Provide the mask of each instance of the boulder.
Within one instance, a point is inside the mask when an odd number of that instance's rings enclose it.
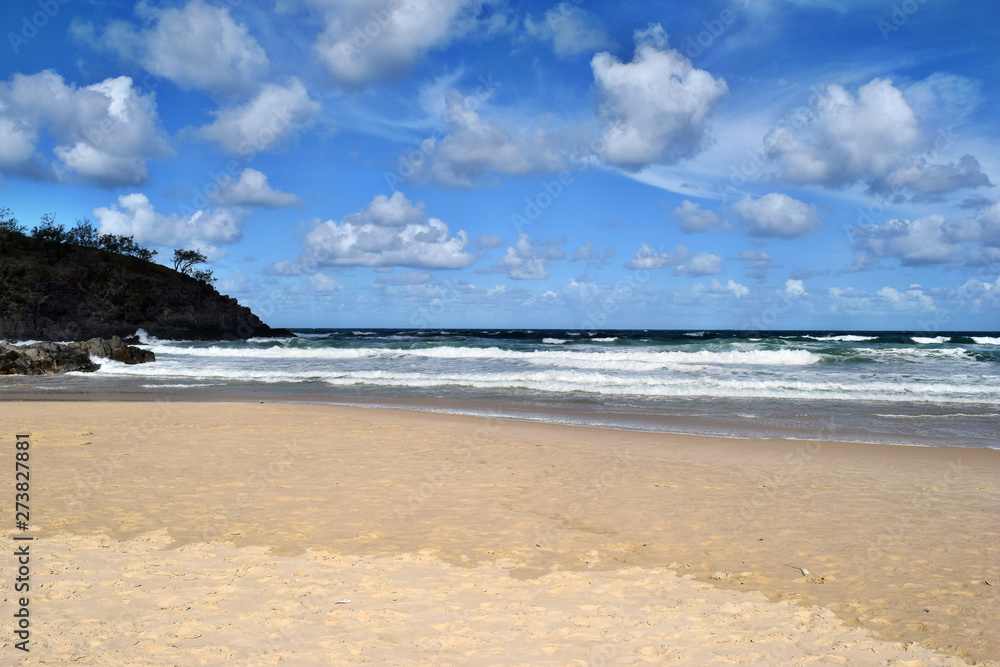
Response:
[[[84,372],[92,372],[98,370],[101,366],[92,362],[87,352],[67,345],[49,342],[40,342],[22,346],[11,346],[0,342],[0,374],[38,375],[57,374],[77,371]]]
[[[58,374],[77,371],[82,372],[92,372],[99,369],[100,365],[93,362],[91,357],[105,358],[129,364],[135,364],[155,361],[154,352],[125,344],[119,337],[115,336],[110,339],[95,338],[79,343],[65,343],[42,342],[18,346],[0,343],[0,375],[35,375]]]
[[[119,336],[114,336],[109,339],[93,338],[81,343],[69,343],[70,346],[85,350],[92,357],[105,358],[129,364],[137,364],[155,361],[154,352],[125,344]]]

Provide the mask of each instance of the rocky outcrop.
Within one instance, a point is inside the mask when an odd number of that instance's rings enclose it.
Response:
[[[117,336],[110,339],[95,338],[85,342],[64,343],[40,342],[18,346],[0,343],[0,375],[47,375],[74,372],[92,372],[99,369],[100,365],[92,361],[91,356],[106,358],[130,364],[134,364],[155,361],[155,355],[150,351],[127,345]]]
[[[290,331],[271,328],[249,309],[227,295],[222,295],[210,284],[156,263],[95,248],[45,241],[18,234],[0,233],[0,339],[10,340],[85,341],[92,338],[128,337],[141,329],[160,339],[189,340],[230,340],[257,337],[293,337]]]
[[[105,358],[129,364],[137,364],[155,361],[155,355],[152,351],[125,344],[119,336],[114,336],[110,339],[93,338],[85,342],[68,344],[69,347],[83,350],[93,357]]]

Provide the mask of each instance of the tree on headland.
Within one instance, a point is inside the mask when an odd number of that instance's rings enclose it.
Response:
[[[19,224],[18,220],[13,215],[9,208],[4,207],[0,209],[0,252],[16,245],[17,239],[24,237],[25,232],[25,228]]]
[[[47,213],[42,215],[40,222],[32,231],[31,235],[34,239],[59,243],[64,243],[69,242],[69,238],[63,227],[55,222],[55,215],[51,213]]]
[[[197,269],[194,266],[207,262],[207,257],[197,249],[175,249],[173,257],[174,263],[174,270],[186,275],[189,275],[198,280],[209,284],[215,282],[216,279],[211,270]]]
[[[136,243],[133,236],[110,234],[100,234],[98,228],[93,225],[88,217],[77,221],[76,226],[67,231],[62,225],[57,223],[55,215],[47,212],[41,218],[40,222],[31,231],[29,236],[33,239],[65,245],[70,245],[87,248],[94,248],[147,261],[151,261],[158,252],[143,247]],[[11,240],[28,236],[27,231],[13,215],[9,208],[3,207],[0,211],[0,251],[10,244]]]
[[[0,232],[7,233],[24,234],[25,228],[21,226],[9,208],[3,207],[5,208],[0,208]]]

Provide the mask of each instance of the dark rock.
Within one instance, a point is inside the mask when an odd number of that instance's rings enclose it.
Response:
[[[47,342],[41,342],[22,346],[11,346],[0,342],[0,375],[18,374],[23,375],[35,375],[58,374],[77,371],[90,372],[98,370],[101,366],[92,362],[87,352],[79,348],[64,344]]]
[[[82,343],[69,343],[69,346],[84,350],[92,357],[106,358],[128,364],[137,364],[155,361],[154,352],[125,344],[119,336],[114,336],[110,339],[94,338]]]
[[[76,371],[91,372],[98,370],[101,366],[92,361],[90,357],[100,357],[131,364],[155,361],[155,356],[152,351],[126,345],[117,336],[110,339],[95,338],[84,342],[58,343],[42,342],[19,346],[0,343],[0,375],[37,375],[58,374]]]

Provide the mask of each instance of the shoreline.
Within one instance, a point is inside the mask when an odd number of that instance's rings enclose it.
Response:
[[[61,393],[28,392],[16,394],[0,393],[0,404],[22,402],[111,402],[144,403],[172,402],[314,405],[372,410],[388,410],[481,419],[500,419],[520,422],[627,432],[754,441],[839,442],[862,445],[1000,451],[1000,440],[994,446],[946,445],[928,443],[837,438],[838,433],[830,437],[807,437],[791,434],[780,437],[769,434],[732,434],[712,432],[696,432],[672,429],[667,424],[657,428],[652,421],[649,429],[622,422],[609,424],[609,419],[614,413],[606,413],[604,423],[582,423],[565,417],[579,414],[583,411],[563,408],[545,410],[546,415],[563,419],[515,413],[527,409],[514,405],[505,405],[506,413],[492,412],[480,402],[467,401],[464,406],[451,399],[436,402],[427,399],[416,405],[413,401],[377,403],[343,400],[309,400],[278,393],[255,396],[232,393],[223,393],[192,396],[189,388],[175,391],[115,392],[82,390],[78,391],[61,390]]]
[[[511,580],[536,581],[558,572],[674,571],[724,591],[755,591],[770,602],[830,609],[845,627],[979,661],[994,657],[999,642],[996,585],[1000,575],[996,509],[1000,494],[1000,454],[994,450],[775,440],[739,440],[452,416],[424,412],[287,403],[7,401],[0,422],[3,435],[31,428],[37,466],[48,481],[37,488],[39,537],[107,535],[127,549],[141,536],[167,531],[163,554],[228,546],[287,557],[319,552],[366,558],[428,552],[451,567],[472,568],[501,564]]]

